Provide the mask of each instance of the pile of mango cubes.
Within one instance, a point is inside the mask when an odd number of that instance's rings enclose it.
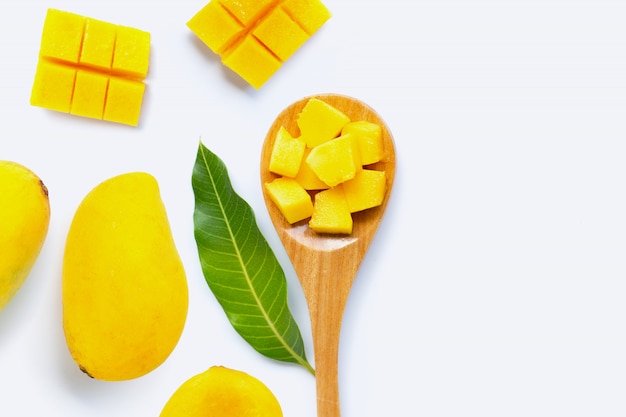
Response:
[[[386,172],[368,168],[384,158],[384,150],[381,125],[363,120],[352,120],[340,110],[317,98],[310,98],[296,119],[300,135],[294,138],[282,125],[277,132],[270,156],[269,171],[277,175],[272,181],[264,184],[270,198],[276,205],[288,223],[293,224],[310,218],[308,225],[316,233],[339,234],[351,234],[353,227],[352,213],[358,212],[381,205],[386,191]]]

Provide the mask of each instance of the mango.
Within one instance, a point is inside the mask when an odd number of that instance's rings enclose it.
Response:
[[[149,67],[151,37],[149,32],[129,27],[106,22],[76,14],[55,9],[48,9],[42,32],[38,63],[30,99],[31,105],[74,115],[134,126],[138,125],[146,85],[144,81],[147,75]]]
[[[350,122],[344,126],[341,133],[342,135],[351,134],[356,137],[359,145],[361,160],[362,165],[369,165],[381,161],[384,155],[382,135],[382,127],[378,124],[362,120]]]
[[[206,416],[217,417],[282,417],[283,415],[281,407],[276,397],[266,385],[258,379],[244,372],[221,366],[213,366],[207,370],[190,378],[179,387],[166,403],[159,417],[202,417]]]
[[[306,148],[299,168],[297,174],[294,178],[306,190],[317,190],[326,189],[330,187],[321,180],[317,176],[308,163],[302,163],[302,161],[306,161],[306,159],[311,152],[311,148]]]
[[[309,227],[314,231],[318,233],[341,234],[348,234],[352,233],[353,225],[353,221],[342,183],[338,186],[321,191],[314,196],[315,200],[314,208],[309,223]]]
[[[270,182],[265,184],[266,190],[268,191],[270,198],[277,206],[287,221],[291,224],[310,217],[313,212],[313,204],[310,196],[307,192],[295,179],[287,177],[279,177]]]
[[[342,184],[346,200],[348,204],[349,211],[352,213],[376,207],[382,204],[384,198],[386,186],[386,175],[385,171],[381,171],[369,169],[363,169],[352,179]]]
[[[298,138],[293,138],[285,128],[281,126],[276,136],[269,163],[269,170],[274,173],[292,178],[296,176],[300,168],[302,159],[304,155],[306,146],[305,142]]]
[[[145,375],[160,366],[172,352],[181,337],[188,310],[188,287],[185,271],[175,244],[157,181],[151,174],[140,172],[132,172],[111,178],[101,183],[89,192],[77,208],[67,236],[63,261],[62,284],[63,327],[67,345],[72,357],[82,371],[96,379],[110,381],[128,380]]]
[[[187,26],[208,48],[221,57],[223,64],[237,74],[250,85],[257,89],[261,88],[302,45],[330,19],[331,14],[321,0],[211,0],[187,22]]]
[[[332,187],[349,180],[353,179],[362,168],[360,156],[360,152],[356,138],[350,134],[346,134],[334,139],[323,143],[313,148],[305,160],[317,177],[329,186]]]
[[[308,148],[312,148],[326,142],[339,136],[344,126],[350,122],[350,118],[340,110],[321,100],[316,98],[311,98],[306,104],[297,117],[296,122],[299,128],[301,136],[306,143]]]
[[[50,207],[47,187],[36,174],[24,166],[15,162],[2,160],[0,166],[0,310],[4,309],[26,280],[39,255],[47,235],[50,217]]]

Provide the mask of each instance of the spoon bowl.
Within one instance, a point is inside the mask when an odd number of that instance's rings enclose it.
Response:
[[[309,312],[313,337],[314,360],[316,372],[317,417],[340,417],[338,374],[338,359],[341,324],[349,293],[360,265],[375,234],[388,203],[395,174],[395,148],[391,133],[379,115],[371,107],[356,99],[341,95],[323,94],[314,96],[343,112],[353,121],[364,120],[378,124],[382,129],[384,156],[381,161],[367,168],[386,171],[386,190],[382,205],[353,214],[353,232],[348,235],[319,234],[309,229],[307,219],[292,225],[287,222],[280,211],[270,199],[263,184],[270,182],[278,176],[269,171],[269,161],[276,134],[282,125],[294,137],[301,135],[296,122],[298,115],[311,97],[304,98],[292,104],[281,112],[270,127],[262,148],[260,175],[264,198],[269,215],[292,263],[304,292]]]

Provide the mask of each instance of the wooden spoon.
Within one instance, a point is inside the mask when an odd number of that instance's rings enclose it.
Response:
[[[265,201],[270,217],[292,263],[302,286],[308,305],[312,329],[316,375],[317,417],[340,417],[338,374],[338,358],[341,323],[349,293],[358,269],[379,224],[388,202],[395,174],[395,153],[393,139],[389,130],[380,117],[367,105],[353,98],[328,94],[315,96],[342,111],[353,121],[366,120],[379,124],[382,128],[385,156],[381,162],[374,164],[369,168],[386,171],[386,194],[381,206],[353,214],[354,223],[352,235],[328,235],[318,234],[309,229],[306,220],[293,225],[289,224],[267,194],[263,185],[277,177],[267,169],[276,133],[282,124],[294,138],[300,134],[296,121],[298,115],[310,97],[303,98],[282,111],[269,129],[263,146],[261,160],[261,181]]]

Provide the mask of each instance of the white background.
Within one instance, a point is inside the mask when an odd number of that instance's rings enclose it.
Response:
[[[184,24],[207,2],[202,0],[52,1],[4,0],[0,6],[0,159],[14,160],[34,170],[49,187],[52,214],[48,237],[33,272],[11,304],[0,313],[0,416],[155,416],[181,382],[215,364],[246,371],[265,382],[279,398],[286,417],[316,417],[314,380],[303,368],[271,361],[257,354],[233,331],[201,276],[193,235],[191,174],[199,139],[225,161],[236,189],[255,209],[259,225],[282,262],[290,285],[290,302],[313,362],[308,316],[299,285],[265,211],[258,174],[261,143],[274,117],[287,105],[307,95],[329,92],[351,95],[368,103],[387,121],[396,141],[397,157],[396,181],[388,210],[359,273],[346,312],[341,342],[340,379],[343,417],[419,416],[430,417],[625,416],[626,408],[626,0],[325,0],[334,17],[258,92],[243,83],[191,34]],[[88,379],[73,363],[66,348],[61,325],[60,278],[65,237],[75,209],[89,190],[110,176],[141,169],[157,177],[190,284],[189,319],[179,344],[168,360],[154,372],[131,382],[107,383]],[[139,127],[135,128],[73,117],[28,105],[44,16],[48,6],[146,30],[152,33],[151,69]]]

